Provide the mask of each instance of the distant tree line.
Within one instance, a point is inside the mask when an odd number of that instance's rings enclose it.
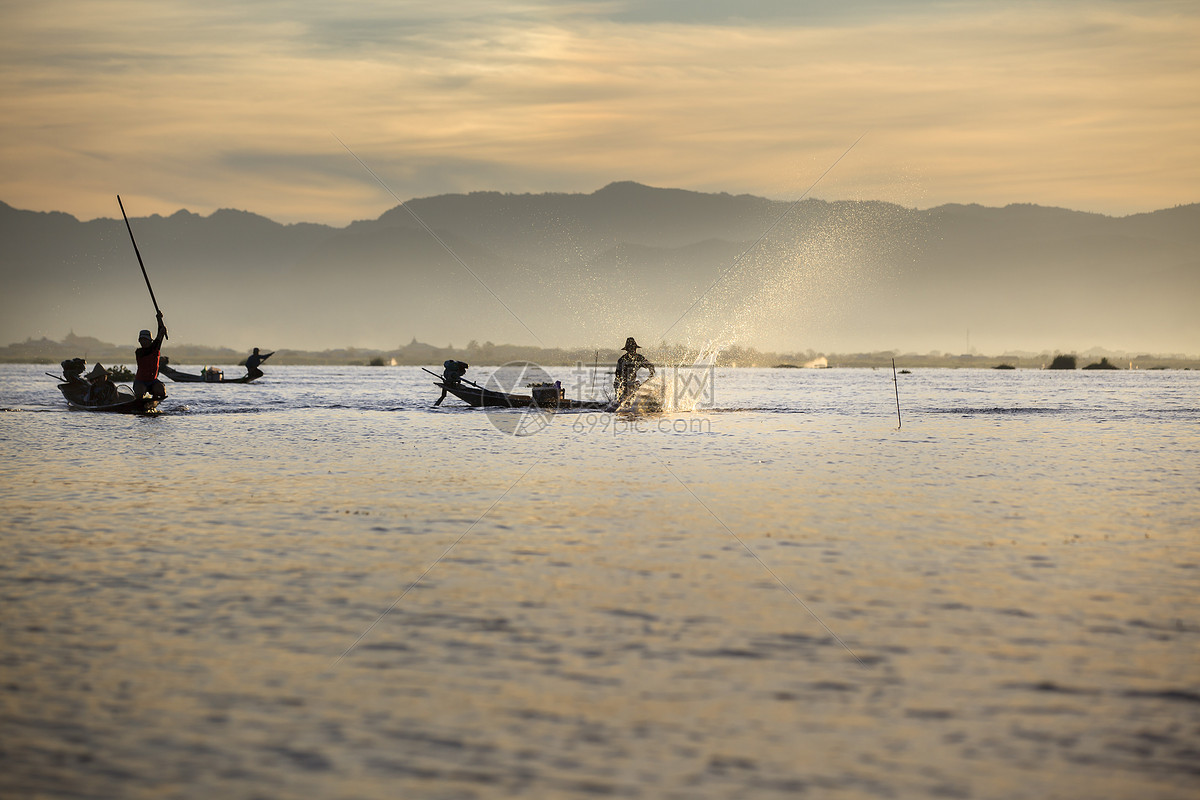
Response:
[[[440,347],[415,340],[388,351],[350,347],[320,351],[304,351],[277,347],[271,365],[324,365],[437,366],[450,359],[464,361],[475,366],[495,366],[515,361],[527,361],[546,366],[569,366],[576,363],[612,365],[622,353],[614,348],[544,348],[471,341],[464,348]],[[1072,370],[1079,368],[1076,354],[1000,355],[928,353],[905,353],[895,350],[854,353],[821,353],[811,350],[779,353],[732,345],[721,350],[716,360],[717,367],[797,367],[825,358],[828,367],[890,368],[893,360],[904,367],[1053,369]],[[32,339],[0,348],[0,363],[58,364],[62,359],[78,357],[113,365],[132,364],[133,345],[117,345],[70,333],[60,343],[46,338]],[[168,344],[162,349],[174,366],[243,364],[250,347],[238,351],[231,348]],[[1200,357],[1140,355],[1118,358],[1133,369],[1200,369]],[[697,351],[684,345],[661,342],[642,351],[653,361],[660,364],[691,364],[697,358]],[[1122,369],[1106,356],[1082,369]],[[272,348],[274,343],[266,342],[256,346]]]

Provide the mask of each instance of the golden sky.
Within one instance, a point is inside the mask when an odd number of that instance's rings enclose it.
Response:
[[[753,194],[784,200],[796,198],[865,130],[867,135],[812,193],[824,199],[882,199],[921,209],[949,202],[995,205],[1026,202],[1122,215],[1200,201],[1200,8],[1196,2],[852,2],[840,5],[798,2],[542,2],[191,2],[12,2],[0,0],[0,200],[22,209],[66,211],[83,219],[118,216],[116,193],[133,216],[237,207],[284,222],[344,223],[377,216],[397,203],[338,142],[343,140],[401,199],[473,190],[590,192],[619,179],[665,187]]]

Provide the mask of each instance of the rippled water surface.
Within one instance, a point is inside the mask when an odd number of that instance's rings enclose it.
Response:
[[[891,370],[722,370],[713,375],[714,408],[642,418],[560,413],[512,437],[509,419],[454,404],[431,410],[432,379],[415,368],[274,368],[256,385],[169,384],[163,415],[143,419],[68,411],[43,366],[0,366],[0,792],[3,797],[670,798],[784,797],[1194,798],[1200,769],[1200,373],[919,370],[899,376],[900,428]]]

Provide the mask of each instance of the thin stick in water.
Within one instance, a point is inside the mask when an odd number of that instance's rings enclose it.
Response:
[[[898,381],[894,358],[892,359],[893,373],[893,377],[895,389],[897,414],[898,424],[898,428],[902,427],[902,424],[900,412],[900,407],[898,393]]]
[[[590,392],[590,399],[595,399],[595,383],[598,370],[598,348],[595,353],[592,380],[592,384]]]

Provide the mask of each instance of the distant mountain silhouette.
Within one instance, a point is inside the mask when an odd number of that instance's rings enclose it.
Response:
[[[1146,352],[1194,352],[1200,339],[1200,204],[1120,218],[1024,204],[998,208],[956,204],[919,211],[881,202],[774,201],[748,195],[708,194],[619,182],[589,194],[508,194],[484,192],[417,199],[343,228],[312,224],[282,225],[250,212],[223,209],[204,217],[185,211],[130,219],[174,341],[243,347],[322,349],[343,346],[393,348],[416,337],[441,343],[479,339],[549,346],[615,347],[629,334],[648,341],[733,342],[773,350],[969,350],[1085,350],[1094,345]],[[0,202],[0,276],[4,286],[0,342],[43,336],[58,339],[72,329],[127,343],[153,322],[153,311],[121,217],[82,221],[66,214],[22,211]]]

